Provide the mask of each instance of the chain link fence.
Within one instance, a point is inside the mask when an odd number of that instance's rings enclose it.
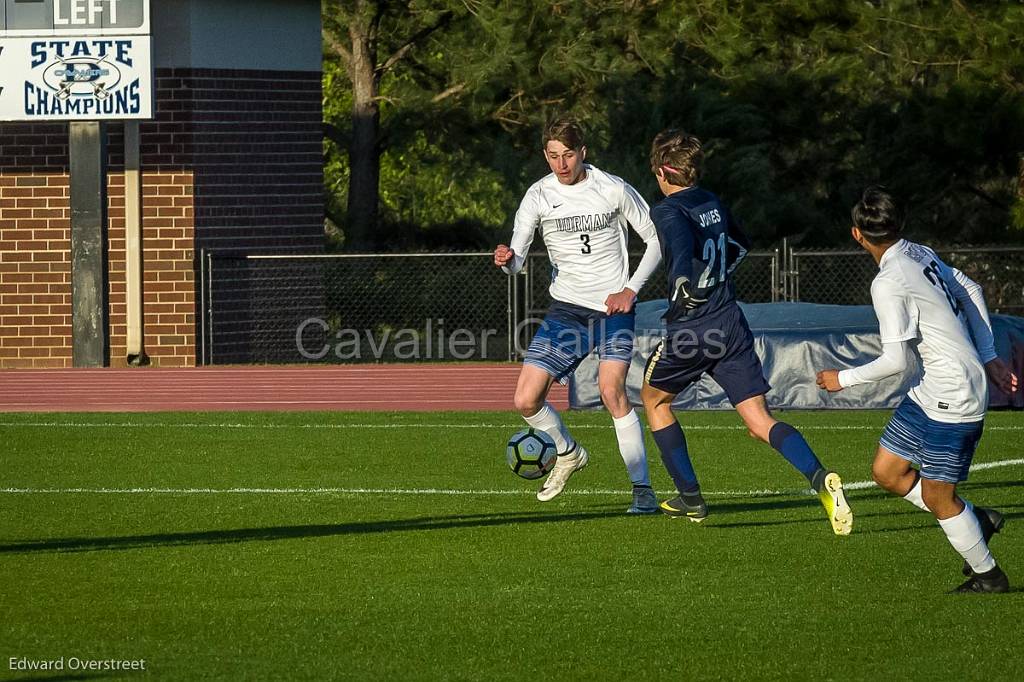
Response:
[[[509,279],[494,267],[489,253],[247,256],[204,253],[202,297],[205,310],[200,354],[206,364],[308,362],[393,362],[453,360],[505,360],[509,358]]]
[[[509,278],[493,266],[491,252],[424,254],[265,255],[237,256],[205,251],[200,258],[201,317],[198,356],[203,364],[256,363],[346,363],[468,360],[497,361],[518,359],[549,305],[550,263],[543,252],[531,254],[522,273]],[[800,301],[844,305],[870,305],[870,283],[878,268],[866,252],[851,250],[793,250],[784,243],[779,250],[751,252],[733,275],[739,299],[748,302]],[[943,260],[982,284],[991,312],[1024,315],[1024,247],[960,247],[936,249]],[[658,267],[640,296],[646,300],[666,297],[668,285],[663,266]],[[631,254],[634,269],[642,254]]]
[[[774,285],[777,279],[778,260],[777,252],[768,251],[749,252],[739,268],[734,272],[732,277],[739,298],[746,302],[770,302],[778,300],[778,287]],[[551,301],[548,291],[551,275],[551,265],[546,253],[528,255],[524,275],[525,281],[523,285],[528,313],[543,315]],[[666,298],[668,294],[668,280],[663,262],[657,268],[645,286],[641,296],[644,300]],[[630,273],[636,268],[643,254],[634,252],[630,256]]]
[[[797,250],[784,248],[781,278],[782,300],[844,305],[871,305],[870,284],[879,269],[871,256],[862,250]],[[1024,315],[1024,247],[941,247],[934,250],[947,265],[959,269],[983,287],[989,312],[1016,315]]]

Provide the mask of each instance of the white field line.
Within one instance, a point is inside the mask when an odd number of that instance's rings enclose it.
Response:
[[[460,424],[434,423],[401,423],[379,424],[368,423],[328,424],[268,424],[246,423],[219,423],[109,422],[0,422],[0,427],[121,428],[190,428],[259,429],[396,429],[419,428],[458,429],[508,429],[527,428],[524,423],[482,423]],[[885,425],[799,425],[799,430],[820,431],[857,431],[868,430],[881,432]],[[745,431],[746,427],[742,425],[684,425],[684,431]],[[1024,426],[993,426],[985,426],[985,431],[1024,431]],[[610,429],[609,424],[572,424],[570,429]]]
[[[161,488],[151,487],[147,488],[0,488],[0,494],[26,495],[43,494],[50,495],[73,494],[122,495],[208,495],[229,494],[252,495],[332,495],[347,496],[370,495],[432,495],[455,496],[507,496],[534,495],[535,491],[531,489],[485,489],[475,490],[432,488],[415,489],[409,488],[348,488],[332,487],[310,488]],[[807,489],[703,491],[705,496],[724,497],[760,497],[814,495],[814,491]],[[970,471],[977,471],[1024,464],[1024,458],[981,463],[971,466]],[[589,496],[624,495],[625,490],[589,489],[571,489],[562,494]],[[876,485],[873,481],[858,481],[844,484],[846,490],[870,489]],[[663,490],[657,494],[670,494],[676,491]]]

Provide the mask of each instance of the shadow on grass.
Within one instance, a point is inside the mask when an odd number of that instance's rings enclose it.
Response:
[[[825,522],[821,515],[820,503],[816,497],[806,496],[781,496],[769,498],[707,498],[710,518],[699,525],[708,528],[749,528]],[[898,501],[894,495],[883,490],[856,490],[848,495],[855,517],[854,534],[916,531],[936,529],[939,525],[931,515],[911,507],[908,503]],[[893,511],[858,512],[859,502],[872,502],[893,500]],[[771,511],[805,508],[813,513],[804,518],[780,518],[769,515]],[[872,518],[893,519],[898,525],[865,529],[863,525],[857,522]],[[724,515],[747,514],[767,512],[763,519],[754,521],[730,521],[721,517]],[[1008,521],[1024,516],[1021,512],[1009,511],[1019,509],[1023,505],[996,505]],[[985,488],[1013,487],[1016,482],[975,486],[979,491]],[[602,503],[592,508],[621,508],[621,503]]]
[[[558,514],[535,512],[459,515],[346,523],[199,531],[113,537],[77,538],[59,538],[0,545],[0,554],[15,554],[39,552],[78,552],[123,550],[156,547],[234,543],[396,532],[425,531],[487,527],[506,525],[586,521],[623,516],[622,512],[593,511]]]

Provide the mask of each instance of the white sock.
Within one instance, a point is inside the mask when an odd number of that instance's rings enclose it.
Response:
[[[622,417],[613,419],[619,450],[633,485],[651,486],[645,448],[643,430],[639,418],[633,409]]]
[[[913,488],[902,498],[924,511],[930,511],[923,499],[921,479],[922,478],[918,477]]]
[[[552,438],[555,444],[557,454],[564,454],[575,446],[575,442],[566,428],[557,411],[550,404],[546,403],[536,414],[523,418],[530,426],[545,433]]]
[[[965,508],[959,515],[946,519],[940,519],[939,523],[946,535],[950,543],[967,562],[975,573],[984,573],[994,568],[996,564],[984,540],[981,528],[970,504],[965,504]]]

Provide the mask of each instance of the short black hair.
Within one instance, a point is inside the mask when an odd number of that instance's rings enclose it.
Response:
[[[868,241],[874,244],[882,244],[896,241],[903,229],[905,218],[903,212],[893,197],[884,186],[872,185],[863,191],[860,201],[852,208],[851,215],[854,225]]]

